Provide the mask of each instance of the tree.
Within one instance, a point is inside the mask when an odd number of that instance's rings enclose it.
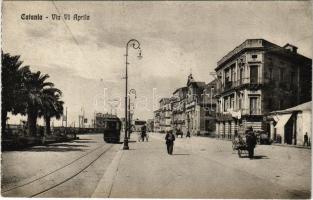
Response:
[[[45,94],[46,96],[45,91],[54,87],[54,84],[50,82],[45,81],[49,78],[49,74],[43,74],[39,71],[35,73],[31,73],[26,79],[25,85],[27,96],[26,94],[27,110],[27,118],[28,130],[30,135],[36,135],[37,131],[37,120],[39,112],[39,110],[43,107],[47,100]]]
[[[50,135],[51,132],[50,123],[52,117],[57,117],[55,118],[60,119],[63,114],[63,106],[64,102],[60,100],[62,93],[59,89],[55,88],[46,88],[48,89],[44,89],[42,95],[42,105],[39,112],[39,116],[44,118],[45,124],[45,133],[46,135]]]
[[[5,132],[7,117],[8,112],[12,112],[14,114],[25,114],[27,104],[25,102],[23,98],[25,93],[25,87],[24,83],[25,79],[30,73],[29,66],[22,66],[22,61],[19,60],[21,56],[11,56],[10,54],[1,52],[2,65],[1,68],[2,72],[1,76],[2,80],[2,92],[1,96],[2,104],[1,121],[2,131],[3,135]]]

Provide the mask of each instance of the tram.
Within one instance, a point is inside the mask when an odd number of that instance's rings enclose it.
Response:
[[[109,143],[113,142],[114,143],[118,143],[120,140],[121,122],[121,121],[116,115],[108,114],[97,114],[96,119],[96,123],[101,126],[101,127],[103,131],[103,137],[104,141]]]

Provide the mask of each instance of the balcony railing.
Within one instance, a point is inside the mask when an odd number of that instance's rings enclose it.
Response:
[[[261,109],[259,108],[254,108],[252,109],[241,109],[241,114],[244,115],[262,115]]]
[[[246,85],[246,86],[250,86],[259,85],[263,84],[262,78],[260,77],[256,78],[252,78],[248,77],[250,78],[244,78],[234,81],[229,81],[224,84],[219,85],[222,87],[217,88],[217,94],[227,91],[234,88]]]
[[[252,109],[235,109],[231,111],[222,111],[218,110],[216,114],[219,115],[228,115],[232,116],[232,113],[236,113],[240,112],[242,116],[243,115],[262,115],[261,109],[259,108],[254,108]]]

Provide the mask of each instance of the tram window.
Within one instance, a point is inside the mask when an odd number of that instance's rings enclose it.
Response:
[[[116,130],[119,130],[119,125],[121,124],[117,123],[116,124]]]
[[[104,121],[104,128],[107,128],[108,127],[107,122],[108,121]]]

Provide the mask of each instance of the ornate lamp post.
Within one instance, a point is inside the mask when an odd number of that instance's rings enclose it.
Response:
[[[128,119],[129,125],[128,129],[129,127],[128,139],[130,139],[131,127],[131,109],[130,105],[131,103],[130,99],[130,95],[133,94],[135,95],[135,99],[136,99],[136,90],[134,89],[130,89],[129,93],[128,102],[128,112],[129,116]]]
[[[131,47],[134,49],[139,49],[139,53],[138,58],[140,58],[142,57],[141,53],[140,44],[136,39],[132,39],[128,41],[126,45],[126,64],[125,87],[125,132],[124,143],[123,150],[127,150],[129,149],[128,142],[128,133],[127,135],[128,127],[128,117],[127,107],[128,101],[127,103],[128,93],[128,58],[128,48]]]

